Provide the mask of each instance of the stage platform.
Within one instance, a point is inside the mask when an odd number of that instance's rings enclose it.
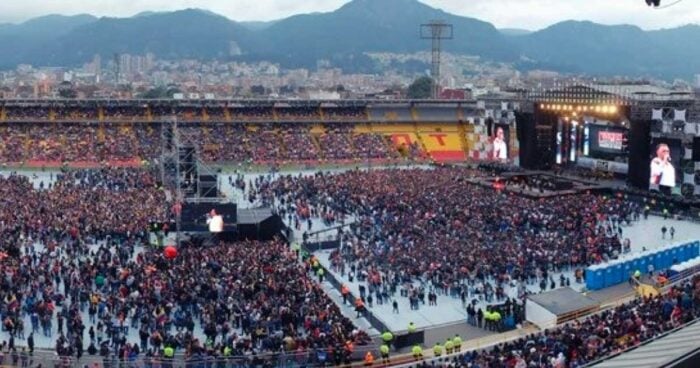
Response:
[[[548,172],[528,171],[526,172],[505,172],[496,178],[490,177],[481,177],[466,179],[467,182],[485,187],[501,190],[506,193],[510,193],[534,199],[552,198],[589,192],[593,193],[606,190],[613,190],[615,187],[601,183],[597,183],[570,177],[558,176]],[[551,187],[545,186],[535,186],[537,181],[551,184]],[[529,185],[522,185],[525,183],[529,183]]]

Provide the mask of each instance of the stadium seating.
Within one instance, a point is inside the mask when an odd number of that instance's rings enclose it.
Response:
[[[452,162],[470,159],[482,160],[489,159],[490,143],[483,125],[473,125],[474,118],[465,119],[458,109],[438,107],[419,108],[406,104],[359,105],[311,104],[304,102],[239,104],[203,103],[195,101],[144,104],[131,101],[118,101],[103,105],[70,101],[50,104],[6,104],[0,107],[0,163],[13,165],[46,166],[88,166],[134,164],[155,159],[160,153],[161,124],[176,118],[183,132],[196,140],[205,161],[221,163],[286,164],[338,163],[420,161]],[[517,144],[511,135],[510,155],[517,156]]]

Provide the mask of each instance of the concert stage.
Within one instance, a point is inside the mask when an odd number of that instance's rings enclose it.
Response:
[[[182,208],[181,217],[181,231],[195,236],[205,234],[214,234],[220,240],[238,240],[242,239],[257,240],[270,240],[274,237],[283,234],[285,227],[281,218],[268,207],[247,209],[238,208],[235,203],[185,203]],[[218,232],[212,231],[209,225],[213,213],[221,217],[223,221],[222,231]]]
[[[560,176],[545,172],[534,171],[530,172],[505,172],[496,178],[481,177],[465,180],[469,183],[492,188],[496,191],[502,191],[534,199],[538,199],[571,195],[589,192],[596,193],[610,191],[612,187],[600,184],[596,184],[583,180]]]

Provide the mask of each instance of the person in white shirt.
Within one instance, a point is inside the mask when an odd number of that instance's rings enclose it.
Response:
[[[650,167],[650,184],[652,184],[669,187],[675,187],[676,183],[676,178],[675,180],[676,173],[671,161],[670,150],[668,144],[662,143],[657,146],[656,153],[656,157],[651,160]]]
[[[224,224],[223,222],[223,218],[222,216],[217,214],[215,210],[216,209],[212,209],[210,213],[208,214],[207,219],[207,223],[209,227],[209,231],[213,233],[219,233],[223,231]]]
[[[504,136],[504,131],[502,127],[498,127],[496,131],[496,136],[493,142],[493,158],[501,160],[507,160],[508,156],[507,151],[507,147]]]

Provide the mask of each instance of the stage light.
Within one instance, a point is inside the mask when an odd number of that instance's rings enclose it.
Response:
[[[610,112],[614,114],[616,114],[618,111],[618,107],[616,106],[611,106],[610,108]]]
[[[544,104],[540,104],[540,109],[545,109],[545,105]]]
[[[575,117],[579,116],[578,115],[578,113],[577,112],[573,112],[572,116],[573,115]]]

